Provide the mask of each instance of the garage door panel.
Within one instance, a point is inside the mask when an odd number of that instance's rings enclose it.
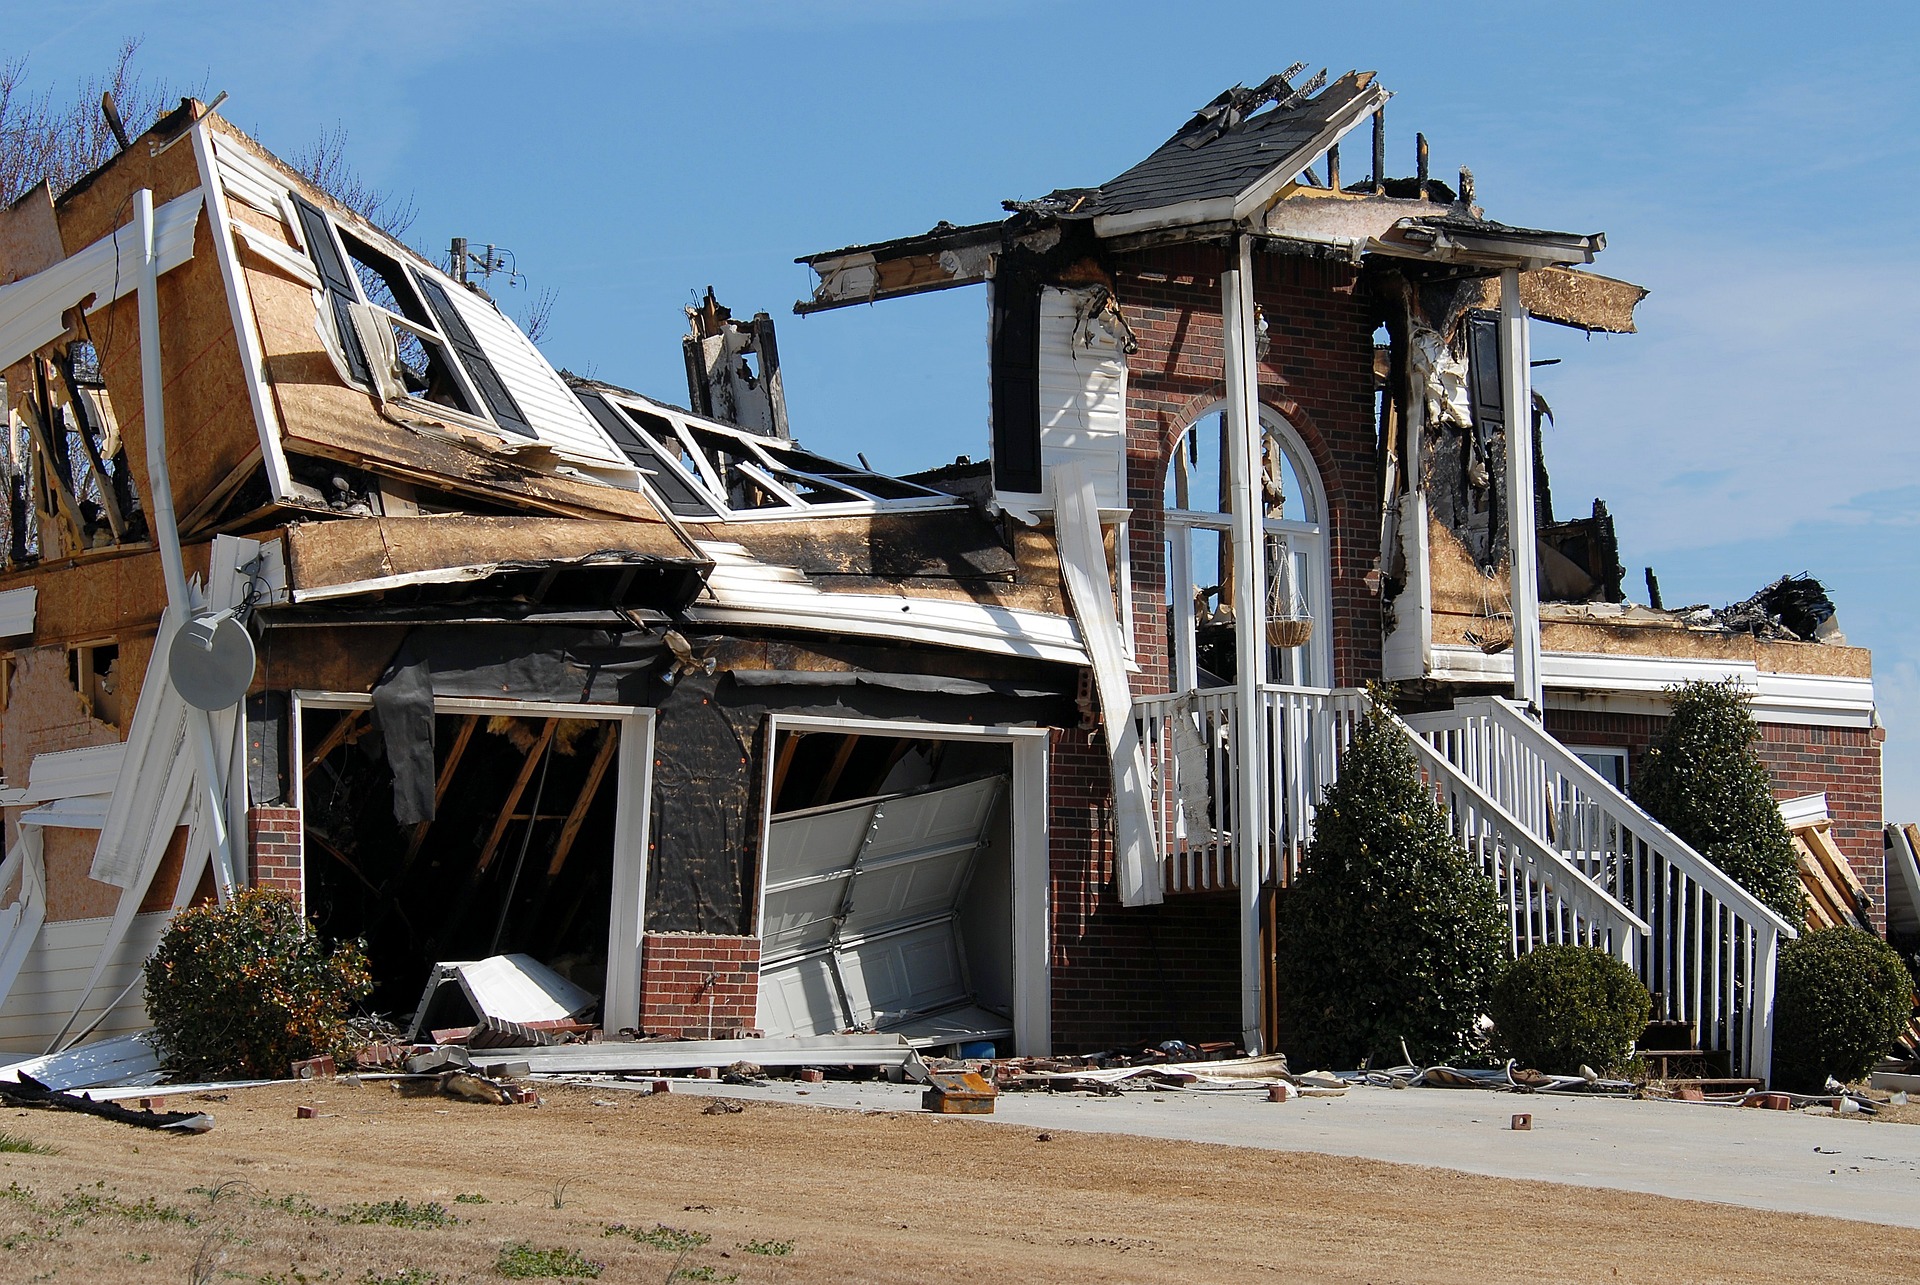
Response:
[[[923,860],[899,862],[874,869],[863,869],[857,883],[853,908],[842,931],[845,936],[866,936],[900,924],[951,913],[964,888],[974,862],[975,848],[970,848]]]
[[[955,929],[951,921],[942,922],[866,940],[841,949],[840,964],[850,1003],[858,1019],[878,1025],[916,1013],[962,1002],[968,998]]]
[[[1004,777],[993,777],[956,786],[887,800],[882,804],[881,818],[865,855],[869,861],[918,849],[970,843],[978,838],[1004,782]]]
[[[867,833],[875,804],[869,801],[854,807],[805,813],[786,819],[778,819],[770,826],[766,878],[769,889],[799,879],[848,868]]]
[[[831,1033],[843,1029],[847,1024],[842,1015],[830,957],[822,952],[770,967],[763,966],[756,1025],[769,1037]]]
[[[844,877],[769,892],[765,900],[762,955],[773,957],[786,956],[825,946],[833,930],[833,921],[843,903],[849,878]]]
[[[966,1003],[970,998],[954,914],[977,858],[979,841],[1007,780],[1004,775],[946,787],[776,817],[770,825],[764,910],[760,1026],[771,1035],[830,1033],[848,1025],[839,989],[856,1022],[877,1025]],[[829,947],[837,926],[840,946]]]

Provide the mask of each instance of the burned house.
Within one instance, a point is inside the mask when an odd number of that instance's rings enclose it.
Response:
[[[1213,101],[1138,165],[1106,183],[1009,204],[1006,219],[812,255],[810,314],[930,290],[982,286],[991,361],[989,459],[896,478],[811,453],[787,415],[771,318],[737,321],[711,296],[689,312],[687,405],[557,372],[486,296],[331,200],[217,115],[191,101],[58,201],[43,189],[0,217],[0,366],[7,380],[9,549],[0,580],[6,699],[0,730],[8,851],[0,891],[0,1048],[141,1027],[137,971],[172,909],[248,882],[287,887],[328,934],[367,938],[384,1010],[406,1013],[440,963],[524,954],[586,996],[608,1033],[810,1035],[857,1029],[1032,1053],[1172,1036],[1275,1047],[1267,910],[1293,874],[1369,680],[1400,682],[1408,741],[1509,909],[1514,948],[1577,939],[1618,953],[1729,1063],[1764,1077],[1777,920],[1620,792],[1676,678],[1733,675],[1753,690],[1786,795],[1825,789],[1836,844],[1876,882],[1878,775],[1868,657],[1835,641],[1625,604],[1609,515],[1554,521],[1538,456],[1529,320],[1626,332],[1642,290],[1586,271],[1605,239],[1494,223],[1462,181],[1385,176],[1384,90],[1367,74],[1298,82],[1299,69]],[[1369,177],[1342,179],[1340,142],[1372,129]],[[1811,743],[1852,767],[1793,775]]]

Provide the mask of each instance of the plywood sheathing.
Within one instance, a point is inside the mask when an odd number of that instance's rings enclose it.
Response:
[[[915,597],[972,602],[1065,615],[1067,608],[1051,531],[1015,527],[1011,551],[997,541],[990,525],[971,512],[939,512],[882,514],[772,522],[689,524],[695,538],[736,543],[763,564],[791,566],[810,577],[818,588],[834,593],[907,594]]]
[[[1484,573],[1458,535],[1440,518],[1429,515],[1429,567],[1433,623],[1432,632],[1434,644],[1467,644],[1466,633],[1471,631],[1482,637],[1488,636],[1490,614],[1506,615],[1510,610],[1509,575],[1505,560],[1489,574]]]
[[[288,453],[317,455],[432,488],[508,497],[524,507],[555,513],[587,513],[660,522],[666,521],[640,493],[541,472],[497,455],[456,443],[448,437],[476,432],[451,420],[436,420],[428,406],[408,404],[406,417],[434,427],[425,433],[385,417],[373,397],[343,382],[316,329],[319,316],[312,291],[251,255],[242,255],[239,266],[261,344],[263,365]],[[361,222],[296,175],[227,122],[216,118],[212,128],[224,139],[283,176],[301,195],[335,212],[350,227]],[[286,227],[249,218],[249,225],[272,229],[300,255]]]
[[[8,284],[52,266],[65,256],[50,186],[44,180],[0,213],[0,285]]]
[[[1586,330],[1613,333],[1635,333],[1634,308],[1650,293],[1643,287],[1590,272],[1551,267],[1520,273],[1521,301],[1534,318]],[[1464,303],[1467,308],[1497,310],[1499,285],[1497,276],[1478,280],[1476,297]]]
[[[247,463],[260,442],[209,218],[204,209],[195,228],[193,258],[161,278],[158,292],[169,465],[178,512],[190,513],[204,496]],[[65,252],[70,255],[128,226],[133,192],[151,187],[156,207],[200,185],[193,147],[183,142],[154,158],[144,139],[121,154],[57,204],[57,215]],[[101,368],[125,441],[136,492],[143,499],[151,494],[146,461],[137,295],[133,293],[89,315],[87,329],[98,350]]]
[[[692,560],[701,556],[666,524],[543,517],[476,517],[448,516],[346,519],[298,524],[287,531],[288,570],[294,593],[392,576],[501,564],[575,561],[605,552],[646,555],[668,560]]]
[[[257,668],[253,690],[309,689],[318,691],[369,694],[409,632],[410,625],[363,625],[348,627],[306,628],[270,628],[263,632],[257,645]]]

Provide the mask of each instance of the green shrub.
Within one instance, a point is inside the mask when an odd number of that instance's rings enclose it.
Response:
[[[1796,854],[1773,795],[1769,772],[1752,747],[1760,735],[1749,711],[1749,697],[1731,680],[1720,682],[1688,681],[1668,690],[1674,706],[1659,742],[1650,749],[1630,788],[1635,801],[1750,893],[1797,927],[1805,917],[1804,898]]]
[[[172,1070],[194,1076],[286,1077],[292,1062],[326,1053],[343,1056],[347,1051],[346,1017],[371,992],[372,982],[363,950],[358,943],[340,943],[329,950],[300,914],[291,897],[276,889],[243,889],[224,907],[206,904],[177,913],[145,968],[146,1002],[160,1052]]]
[[[1632,969],[1603,950],[1578,945],[1546,945],[1509,963],[1494,986],[1490,1007],[1496,1045],[1522,1065],[1555,1074],[1576,1074],[1583,1063],[1604,1073],[1623,1069],[1630,1057],[1632,1044],[1646,1028],[1652,999]]]
[[[1453,836],[1430,788],[1422,783],[1404,733],[1377,698],[1343,758],[1340,776],[1327,790],[1316,816],[1314,839],[1295,884],[1277,894],[1275,943],[1281,1046],[1300,1067],[1400,1063],[1402,1040],[1418,1060],[1455,1060],[1471,1048],[1473,1023],[1482,1012],[1505,953],[1506,927],[1492,886]]]
[[[1913,978],[1896,950],[1872,934],[1853,927],[1839,926],[1806,933],[1781,947],[1777,974],[1773,1074],[1775,1086],[1794,1091],[1819,1092],[1829,1075],[1846,1083],[1864,1077],[1903,1029],[1912,1013]]]

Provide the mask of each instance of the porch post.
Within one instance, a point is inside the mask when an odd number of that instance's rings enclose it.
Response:
[[[1511,267],[1502,270],[1499,309],[1502,399],[1506,434],[1506,466],[1510,554],[1509,595],[1513,621],[1514,700],[1536,711],[1544,711],[1537,569],[1534,448],[1528,315],[1519,297],[1519,269]]]
[[[1229,448],[1226,463],[1229,481],[1236,654],[1236,701],[1233,721],[1237,771],[1234,782],[1236,823],[1233,830],[1239,891],[1242,1045],[1250,1055],[1263,1052],[1262,1011],[1263,961],[1261,957],[1259,903],[1267,837],[1267,746],[1259,691],[1266,666],[1264,520],[1260,496],[1262,462],[1257,370],[1251,321],[1254,311],[1250,240],[1236,237],[1233,265],[1221,273],[1223,336]]]

